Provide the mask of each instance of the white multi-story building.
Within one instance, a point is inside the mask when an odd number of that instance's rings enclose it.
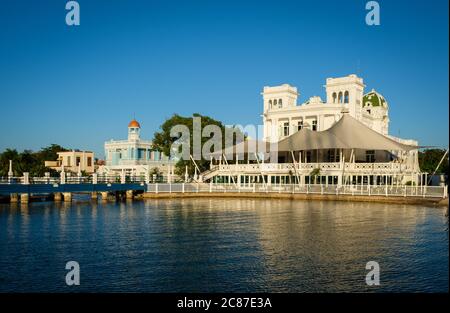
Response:
[[[240,157],[240,164],[223,163],[220,158],[203,176],[206,180],[211,179],[217,182],[227,182],[234,181],[245,184],[264,181],[269,184],[274,183],[300,183],[311,182],[313,177],[320,176],[319,182],[346,184],[419,184],[421,175],[418,160],[417,141],[397,138],[389,135],[389,106],[384,97],[373,89],[369,93],[364,92],[365,85],[362,78],[353,74],[344,77],[334,78],[327,78],[325,86],[326,101],[315,95],[298,106],[299,90],[288,84],[264,88],[262,93],[263,99],[263,139],[267,142],[275,143],[279,159],[259,163]]]
[[[128,126],[128,140],[114,140],[112,139],[104,143],[105,153],[105,165],[98,170],[101,174],[115,175],[120,174],[124,171],[126,175],[134,176],[145,175],[157,171],[165,176],[170,172],[172,174],[175,161],[171,160],[162,153],[153,149],[151,140],[145,140],[141,139],[140,134],[141,126],[136,120],[132,120]]]
[[[389,126],[388,109],[388,104],[384,97],[374,90],[364,95],[364,84],[362,78],[353,74],[345,77],[335,78],[327,78],[325,86],[326,96],[326,102],[318,96],[313,96],[299,106],[297,101],[300,94],[296,88],[287,84],[271,87],[264,87],[262,94],[264,103],[263,117],[264,129],[264,140],[271,142],[276,142],[303,128],[307,128],[314,131],[320,131],[328,129],[341,118],[343,109],[347,109],[350,115],[383,135],[387,135]]]

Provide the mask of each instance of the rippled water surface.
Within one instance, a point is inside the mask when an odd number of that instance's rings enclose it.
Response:
[[[0,204],[0,291],[37,291],[174,292],[180,291],[195,292],[368,292],[378,291],[413,292],[448,292],[449,249],[448,244],[448,209],[406,205],[305,201],[236,199],[179,199],[108,203],[75,202],[71,204],[35,203],[24,205]],[[81,269],[81,286],[71,287],[65,285],[65,263],[72,260],[79,262]],[[381,270],[381,286],[369,287],[365,285],[366,263],[371,260],[379,262]]]

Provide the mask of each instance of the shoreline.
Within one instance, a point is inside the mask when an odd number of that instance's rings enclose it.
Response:
[[[142,200],[161,199],[197,198],[246,198],[269,199],[278,199],[297,200],[312,201],[316,200],[323,201],[359,202],[389,203],[394,204],[427,205],[439,207],[449,207],[449,198],[428,198],[395,196],[375,196],[353,195],[332,195],[310,194],[299,194],[275,193],[231,192],[224,193],[222,192],[196,192],[174,193],[151,193],[145,192],[142,196]]]
[[[196,192],[174,193],[163,192],[161,193],[146,192],[135,195],[132,199],[126,199],[137,201],[160,199],[184,199],[206,198],[227,199],[232,198],[278,200],[278,199],[289,200],[312,201],[328,201],[378,203],[395,204],[418,205],[424,205],[436,207],[449,207],[449,198],[432,198],[393,196],[342,195],[323,194],[285,193],[268,193],[262,192],[258,193],[250,192]],[[54,202],[49,196],[35,196],[30,199],[30,202]],[[98,202],[106,202],[121,201],[109,197],[108,199],[103,199],[99,198]],[[5,204],[11,203],[7,197],[0,198],[0,203]],[[74,200],[74,202],[87,202],[98,201],[93,199],[87,200]]]

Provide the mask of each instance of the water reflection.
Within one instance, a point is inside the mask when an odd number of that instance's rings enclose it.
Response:
[[[83,277],[79,291],[211,291],[291,292],[406,291],[448,291],[448,220],[444,209],[415,206],[344,202],[237,199],[209,199],[205,198],[114,202],[32,203],[25,206],[18,204],[0,205],[0,291],[70,291],[64,284],[65,262],[76,259],[82,267]],[[365,264],[372,260],[379,262],[382,270],[381,287],[369,288],[365,285]]]

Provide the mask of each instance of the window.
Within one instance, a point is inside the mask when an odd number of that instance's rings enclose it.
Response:
[[[317,120],[313,120],[312,123],[312,129],[313,131],[317,131]]]
[[[283,136],[289,136],[289,123],[287,122],[286,121],[283,125]]]
[[[87,159],[87,165],[88,167],[92,166],[92,159],[93,158],[89,157]]]
[[[367,109],[367,113],[370,114],[371,114],[371,110],[369,109]]]
[[[144,159],[145,157],[146,152],[145,149],[139,148],[138,149],[138,159]]]
[[[269,100],[269,108],[272,108],[272,100]]]
[[[344,96],[344,103],[349,103],[349,92],[347,91],[345,91]]]
[[[340,156],[337,150],[335,149],[332,149],[328,150],[328,162],[339,162],[340,160]]]
[[[279,99],[278,102],[278,107],[281,108],[282,108],[282,99]]]
[[[306,154],[306,163],[311,163],[311,151],[307,151]]]
[[[66,166],[71,166],[71,157],[69,156],[68,155],[67,160]]]
[[[337,96],[335,92],[332,94],[332,102],[335,103],[336,103],[336,100]]]
[[[343,103],[343,96],[342,92],[339,92],[338,99],[338,103]]]
[[[277,100],[275,100],[277,99],[273,100],[273,104],[275,108],[277,105]]]
[[[375,151],[373,150],[366,150],[366,161],[367,163],[371,163],[375,162]]]
[[[297,130],[300,131],[303,127],[303,120],[299,120],[297,124]]]
[[[76,157],[76,166],[78,166],[79,165],[81,161],[80,157]]]

